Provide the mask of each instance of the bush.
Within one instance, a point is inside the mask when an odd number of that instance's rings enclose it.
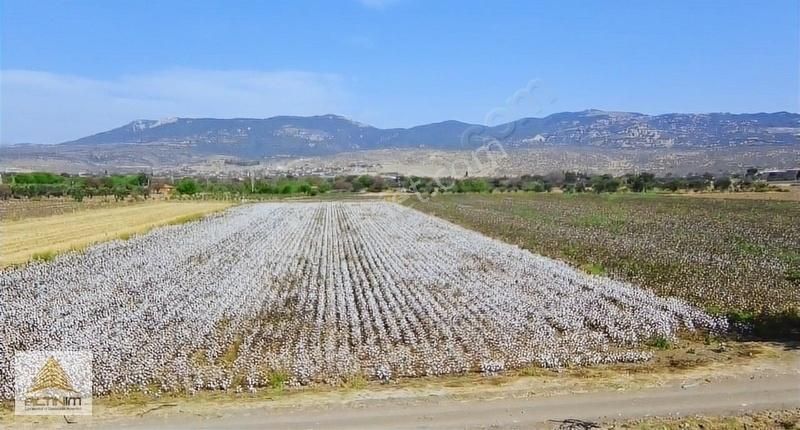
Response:
[[[729,177],[722,177],[720,178],[715,179],[714,184],[714,188],[715,190],[726,191],[730,188],[732,183]]]
[[[175,189],[179,194],[184,195],[193,195],[197,193],[199,189],[197,182],[191,178],[184,178],[178,183]]]
[[[288,382],[289,376],[285,371],[276,370],[269,373],[267,377],[267,380],[270,387],[277,390],[282,390],[287,382]]]
[[[539,181],[533,181],[529,182],[525,182],[522,186],[523,190],[528,191],[539,192],[543,192],[547,191],[545,184]]]
[[[59,184],[64,182],[65,178],[56,174],[45,172],[33,172],[31,173],[23,173],[17,174],[12,177],[12,182],[15,184]]]
[[[749,334],[761,340],[772,340],[795,339],[800,335],[800,313],[797,311],[787,310],[779,312],[770,313],[764,312],[758,313],[738,310],[727,313],[727,317],[732,326],[738,325],[748,327],[751,329]]]
[[[612,193],[617,191],[620,185],[620,181],[617,179],[609,175],[604,175],[600,176],[596,176],[591,179],[591,183],[592,189],[595,193],[599,193],[606,192]]]
[[[71,189],[70,189],[69,193],[73,200],[77,202],[82,202],[84,198],[85,194],[84,190],[81,188],[76,187]]]
[[[646,345],[657,349],[663,349],[661,350],[670,349],[671,345],[670,341],[665,336],[660,335],[650,338],[646,343]]]
[[[42,252],[34,253],[32,257],[32,260],[37,261],[48,262],[54,260],[57,254],[53,251],[44,251]]]
[[[585,271],[590,274],[598,276],[602,276],[606,274],[605,268],[601,264],[593,263],[589,263],[591,264],[586,264],[580,267]]]

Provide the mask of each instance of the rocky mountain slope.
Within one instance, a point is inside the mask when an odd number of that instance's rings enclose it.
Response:
[[[796,145],[800,140],[800,114],[786,112],[746,114],[713,113],[709,114],[668,114],[655,116],[633,113],[589,110],[554,114],[543,118],[526,118],[498,126],[488,127],[455,121],[448,121],[409,128],[382,129],[358,123],[337,115],[305,117],[280,116],[264,119],[209,119],[175,118],[163,120],[138,120],[118,128],[62,144],[66,146],[101,146],[119,144],[163,144],[178,146],[195,155],[212,154],[251,158],[285,155],[290,156],[315,156],[362,150],[418,148],[446,150],[473,149],[492,142],[501,144],[508,149],[567,146],[625,149],[664,148],[678,149],[736,147],[747,145]]]

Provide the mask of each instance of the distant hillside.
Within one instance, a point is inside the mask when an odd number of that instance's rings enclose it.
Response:
[[[472,149],[496,140],[510,149],[562,146],[609,148],[673,148],[677,149],[735,147],[746,145],[792,145],[798,143],[800,136],[800,114],[783,112],[775,113],[740,114],[715,113],[709,114],[668,114],[655,116],[633,113],[588,110],[555,114],[542,118],[527,118],[494,127],[487,127],[454,121],[448,121],[409,128],[381,129],[358,123],[336,115],[305,117],[281,116],[264,119],[205,119],[177,118],[162,120],[138,120],[118,128],[62,144],[84,146],[123,144],[164,144],[181,146],[196,156],[216,154],[250,158],[284,155],[291,156],[315,156],[362,150],[415,148],[436,149]]]

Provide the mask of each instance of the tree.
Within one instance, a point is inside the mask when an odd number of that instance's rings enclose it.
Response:
[[[143,186],[148,185],[149,179],[146,173],[142,172],[137,175],[137,181],[136,181],[139,186]]]
[[[276,192],[276,188],[272,186],[272,184],[266,181],[257,180],[254,185],[255,192],[259,194],[272,194]]]
[[[359,191],[361,189],[368,188],[373,185],[374,180],[371,176],[365,175],[361,175],[363,176],[358,177],[357,182]]]
[[[197,193],[199,188],[195,180],[191,178],[184,178],[179,181],[175,189],[179,194],[186,195],[193,195]]]
[[[306,183],[301,183],[298,188],[298,191],[304,194],[310,194],[312,190],[312,186],[310,184]]]
[[[74,187],[69,190],[69,192],[70,196],[77,202],[82,202],[85,195],[84,189],[80,187]]]
[[[338,191],[352,191],[353,187],[352,183],[351,183],[344,178],[337,178],[334,183],[332,188]]]
[[[378,176],[373,179],[373,182],[368,189],[368,191],[373,192],[380,192],[384,190],[385,188],[385,183],[383,178],[379,176]]]
[[[282,194],[292,194],[294,190],[294,189],[291,183],[285,183],[281,185],[279,185],[279,193]]]
[[[649,189],[653,188],[655,184],[655,177],[653,173],[644,172],[633,176],[628,179],[628,186],[631,191],[636,192],[645,192]]]
[[[562,172],[557,172],[553,171],[555,172],[551,172],[544,176],[544,180],[543,183],[547,185],[548,190],[554,186],[558,187],[562,187],[566,182],[566,175]]]
[[[463,192],[485,192],[490,190],[490,184],[485,179],[479,178],[470,178],[456,181],[456,192],[462,193]]]
[[[605,191],[611,193],[618,191],[619,185],[620,187],[620,183],[619,179],[611,178],[605,181]]]
[[[591,181],[592,189],[595,193],[608,192],[612,193],[617,191],[620,185],[620,181],[608,174],[604,174],[604,175],[592,177]]]
[[[724,191],[728,190],[731,186],[732,182],[730,178],[726,177],[721,177],[714,180],[714,189],[722,191]]]
[[[529,182],[524,182],[522,185],[522,189],[525,191],[542,192],[546,191],[545,186],[541,181],[527,181]]]
[[[116,201],[121,201],[125,199],[130,193],[130,192],[127,188],[119,186],[115,187],[114,186],[113,193]]]
[[[690,177],[686,179],[686,187],[694,191],[702,191],[706,190],[709,186],[709,182],[706,178],[694,176],[695,177]]]

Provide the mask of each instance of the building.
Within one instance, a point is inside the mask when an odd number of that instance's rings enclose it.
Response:
[[[161,185],[156,189],[156,193],[162,195],[166,197],[171,197],[174,191],[174,186],[173,186],[169,184],[165,183]]]
[[[774,169],[761,171],[756,174],[756,178],[764,180],[768,182],[773,182],[800,181],[800,167],[796,168],[786,169]]]

